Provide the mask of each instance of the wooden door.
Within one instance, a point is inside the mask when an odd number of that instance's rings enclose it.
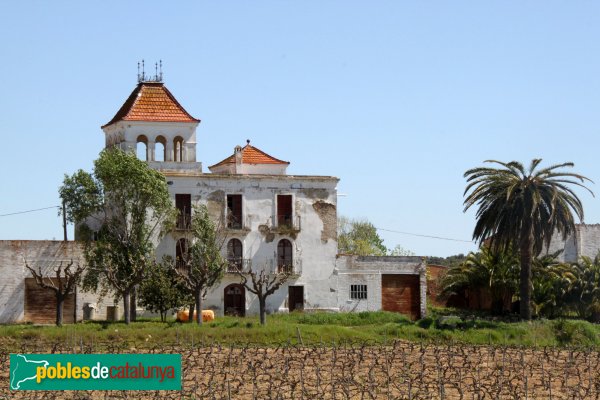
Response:
[[[231,284],[224,289],[224,311],[225,315],[240,316],[245,316],[245,289],[243,285],[237,284]]]
[[[302,311],[304,308],[304,286],[289,286],[288,291],[288,306],[290,312],[297,311]]]
[[[190,225],[191,219],[191,194],[175,194],[175,201],[178,212],[177,229],[188,229]]]
[[[228,213],[227,218],[227,227],[234,229],[243,229],[242,208],[242,195],[227,195],[227,209]]]
[[[387,311],[398,312],[410,316],[413,320],[420,318],[420,292],[419,275],[384,274],[382,277],[382,310]]]
[[[277,226],[293,226],[292,213],[292,195],[277,195]]]
[[[36,282],[34,278],[25,278],[25,290],[24,319],[29,322],[43,324],[54,324],[56,321],[56,298],[53,290],[41,288]],[[73,323],[74,319],[75,296],[72,294],[67,296],[63,304],[63,323]],[[51,278],[44,278],[49,280]]]

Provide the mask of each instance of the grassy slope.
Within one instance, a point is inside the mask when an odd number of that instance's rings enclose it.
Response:
[[[73,346],[92,345],[93,350],[100,351],[109,346],[128,348],[151,348],[157,346],[218,343],[226,345],[261,345],[298,344],[300,337],[304,345],[325,345],[345,342],[383,344],[394,339],[401,339],[442,343],[459,343],[505,345],[544,346],[568,345],[600,348],[600,326],[583,321],[572,320],[520,322],[504,322],[464,315],[460,318],[444,317],[434,313],[433,317],[413,323],[400,314],[382,312],[368,313],[329,313],[281,314],[269,316],[265,327],[259,325],[257,318],[244,318],[224,317],[200,327],[194,324],[162,323],[155,321],[136,322],[128,326],[122,323],[109,323],[91,322],[58,328],[49,326],[17,325],[0,325],[0,348],[12,350],[37,343],[59,343]]]

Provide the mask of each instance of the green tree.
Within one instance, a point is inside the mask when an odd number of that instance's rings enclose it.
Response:
[[[397,244],[394,248],[387,253],[391,256],[415,256],[415,253],[409,250],[404,248],[399,244]]]
[[[483,289],[490,294],[492,302],[492,312],[497,313],[508,311],[506,304],[510,305],[512,298],[518,287],[518,259],[512,250],[493,249],[483,245],[478,253],[469,253],[463,262],[450,268],[442,279],[441,284],[442,289],[441,296],[447,297],[453,294],[462,295],[466,289]]]
[[[191,302],[189,294],[184,286],[171,267],[172,261],[171,257],[166,257],[162,263],[156,263],[150,264],[145,277],[139,288],[140,304],[151,311],[160,313],[161,321],[165,322],[168,311],[177,309]]]
[[[568,294],[571,307],[578,315],[581,318],[589,319],[595,322],[600,322],[600,254],[593,259],[588,257],[582,257],[578,263],[572,263],[571,268],[574,278],[571,283]]]
[[[202,325],[202,300],[208,290],[221,281],[227,264],[221,254],[221,250],[225,239],[221,227],[216,225],[210,218],[208,210],[205,205],[194,206],[188,237],[178,241],[180,256],[173,265],[173,271],[181,278],[184,285],[190,292],[194,299],[198,325]],[[190,321],[193,317],[193,310],[190,310]]]
[[[520,260],[520,316],[526,320],[531,319],[531,295],[532,291],[531,274],[533,258],[540,254],[544,246],[548,246],[553,234],[560,233],[565,239],[575,228],[573,212],[583,221],[583,206],[571,186],[579,186],[594,194],[584,185],[589,179],[581,175],[560,170],[565,167],[573,167],[573,163],[564,163],[537,170],[542,159],[534,159],[526,170],[521,163],[514,161],[508,163],[492,160],[485,161],[500,165],[500,168],[481,167],[467,170],[463,176],[468,179],[465,191],[464,212],[474,205],[478,207],[476,214],[477,221],[472,238],[481,242],[488,241],[491,246],[507,250],[512,246],[518,249]]]
[[[427,264],[441,265],[449,267],[455,266],[465,261],[466,257],[462,252],[460,254],[448,256],[449,257],[427,256]]]
[[[150,265],[155,262],[154,245],[172,226],[176,213],[171,201],[164,176],[136,158],[135,154],[124,152],[116,148],[104,149],[94,164],[94,173],[90,174],[80,170],[70,177],[66,176],[59,193],[67,208],[67,217],[80,227],[99,226],[96,241],[87,243],[85,253],[88,266],[88,271],[84,278],[84,288],[96,291],[99,287],[105,292],[110,290],[123,299],[125,323],[131,323],[131,296],[135,289],[143,280]]]
[[[370,255],[386,255],[388,249],[383,245],[383,241],[378,235],[377,230],[373,224],[366,220],[353,220],[341,216],[338,220],[338,252],[344,254],[349,254],[365,256]]]
[[[557,253],[545,255],[534,260],[532,268],[533,273],[532,282],[532,300],[533,314],[539,317],[543,317],[554,318],[559,317],[569,310],[571,293],[572,288],[577,279],[576,273],[570,264],[558,262],[557,258],[560,252],[555,252]]]

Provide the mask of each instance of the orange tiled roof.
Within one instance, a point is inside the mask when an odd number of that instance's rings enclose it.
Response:
[[[164,122],[200,122],[200,120],[194,118],[182,107],[171,93],[162,82],[140,82],[110,122],[101,127],[102,128],[122,120],[137,121]]]
[[[242,155],[242,163],[247,164],[290,164],[289,162],[280,160],[268,154],[257,148],[252,146],[249,143],[241,149]],[[209,169],[215,167],[227,164],[235,164],[235,153],[220,162],[209,167]]]

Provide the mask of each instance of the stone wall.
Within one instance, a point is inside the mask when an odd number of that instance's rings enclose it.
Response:
[[[24,322],[25,300],[25,279],[33,277],[25,265],[25,261],[34,268],[42,268],[42,273],[46,276],[51,276],[52,268],[63,262],[84,262],[82,245],[78,242],[70,241],[66,242],[62,241],[2,240],[0,244],[0,323],[9,323]],[[95,319],[102,319],[106,318],[106,305],[101,302],[95,294],[78,291],[76,301],[76,310],[77,320],[83,320],[83,310],[85,304],[93,304],[95,308]]]

